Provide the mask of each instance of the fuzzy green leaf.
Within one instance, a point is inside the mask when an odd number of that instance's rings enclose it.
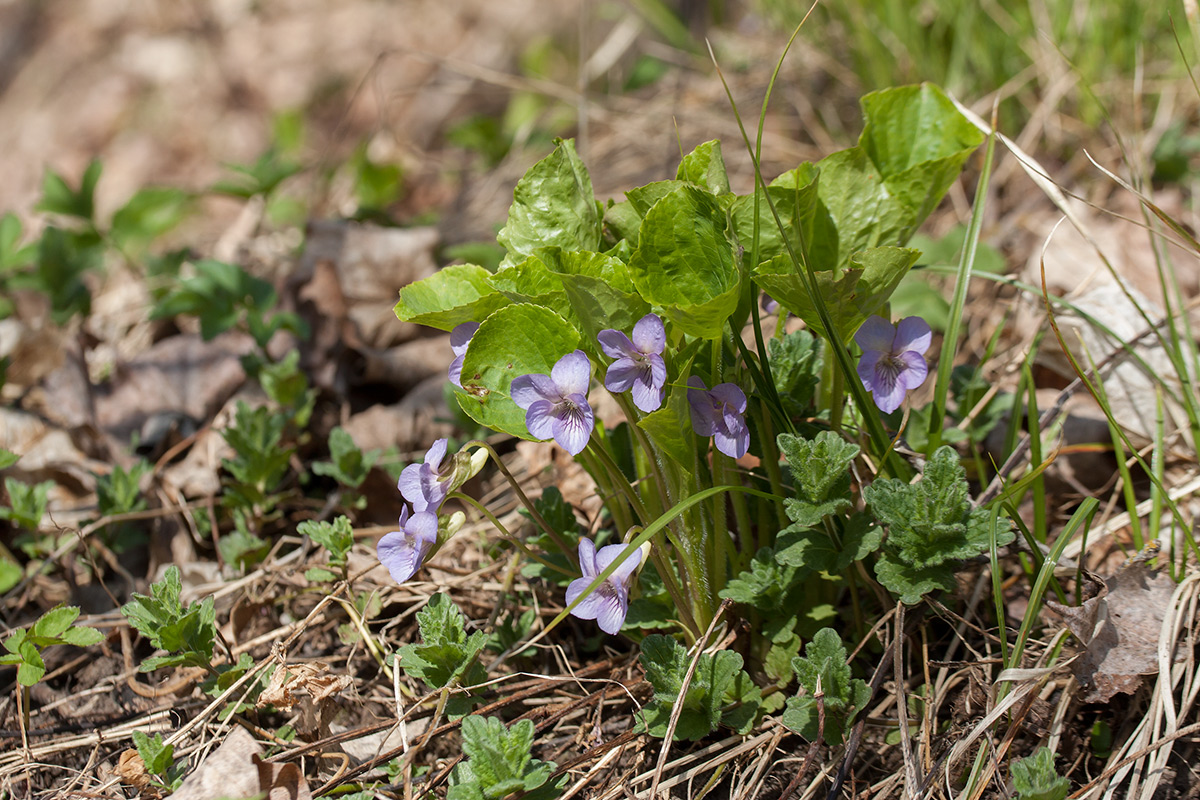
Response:
[[[297,532],[303,535],[307,535],[315,543],[325,548],[329,553],[329,565],[334,566],[342,566],[346,563],[348,554],[354,542],[350,520],[345,515],[340,515],[331,522],[306,520],[297,525]]]
[[[1048,747],[1041,747],[1031,756],[1014,761],[1011,766],[1011,779],[1019,800],[1064,800],[1070,789],[1069,779],[1058,775],[1054,765],[1054,755]]]
[[[785,411],[791,418],[801,417],[807,414],[819,383],[822,363],[822,343],[807,330],[798,330],[780,337],[774,337],[769,340],[768,347],[771,370],[777,393]]]
[[[363,483],[378,457],[378,452],[365,453],[358,448],[350,434],[340,426],[331,431],[328,441],[331,460],[314,462],[312,468],[314,473],[331,477],[345,486],[356,488]]]
[[[864,680],[854,679],[846,662],[847,653],[839,635],[833,628],[824,628],[816,634],[805,650],[805,656],[792,659],[792,667],[805,694],[789,698],[782,720],[785,726],[810,740],[815,740],[820,732],[816,696],[819,687],[823,694],[824,718],[823,739],[830,744],[843,741],[847,729],[856,714],[862,710],[870,696],[870,689]]]
[[[988,547],[991,515],[984,509],[971,510],[965,473],[953,448],[942,446],[929,459],[922,479],[913,485],[894,479],[880,479],[864,489],[864,498],[879,521],[888,526],[887,550],[896,560],[918,568],[933,566],[978,555]],[[1007,526],[997,537],[998,545],[1008,544],[1014,536]]]
[[[744,726],[746,713],[731,708],[729,718],[725,718],[727,704],[743,701],[752,706],[755,700],[749,689],[748,677],[742,677],[742,658],[739,654],[723,650],[712,655],[702,654],[685,695],[681,692],[691,659],[684,647],[668,637],[655,634],[643,640],[640,661],[655,692],[654,699],[638,714],[639,722],[652,736],[664,737],[674,705],[683,705],[674,734],[674,740],[702,738],[722,723]]]
[[[840,519],[839,543],[835,543],[826,530],[821,527],[810,527],[798,524],[790,526],[780,533],[776,545],[776,558],[781,564],[806,567],[810,569],[835,574],[845,570],[856,561],[861,560],[879,548],[882,538],[882,529],[875,525],[870,516],[863,514],[855,514],[842,524]]]
[[[179,570],[174,564],[165,571],[163,579],[151,585],[151,594],[147,596],[135,593],[131,602],[122,607],[121,611],[133,627],[149,639],[153,646],[173,654],[174,663],[188,664],[198,666],[210,666],[216,634],[215,613],[212,596],[206,597],[202,602],[185,606],[180,600],[181,586]],[[163,664],[162,658],[144,660],[139,670],[147,672]]]
[[[819,524],[823,518],[840,512],[850,506],[850,466],[860,451],[859,447],[846,441],[833,431],[823,431],[811,440],[789,434],[779,434],[777,444],[787,460],[797,484],[795,498],[788,498],[784,503],[789,517],[799,526],[807,527]]]
[[[174,750],[173,745],[165,744],[161,733],[155,733],[152,738],[144,732],[136,729],[133,733],[133,740],[138,753],[141,757],[148,772],[154,775],[165,776],[167,771],[174,763],[173,754]]]

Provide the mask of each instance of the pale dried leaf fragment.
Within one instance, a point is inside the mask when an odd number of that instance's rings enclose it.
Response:
[[[1071,666],[1084,691],[1080,699],[1084,702],[1106,702],[1118,693],[1132,694],[1139,688],[1144,677],[1158,673],[1158,640],[1164,613],[1176,586],[1168,575],[1148,568],[1144,563],[1135,563],[1118,571],[1105,581],[1091,573],[1083,573],[1094,589],[1099,590],[1079,607],[1064,606],[1052,600],[1046,600],[1047,607],[1062,617],[1066,625],[1085,646],[1085,650]]]
[[[298,731],[305,733],[320,731],[324,734],[336,710],[335,698],[353,684],[353,679],[345,675],[328,675],[329,666],[322,662],[312,662],[277,667],[268,685],[260,695],[257,704],[259,708],[270,705],[285,711],[299,705],[299,717],[295,724]]]
[[[142,797],[157,797],[160,793],[154,791],[151,782],[151,777],[146,769],[144,761],[136,749],[128,749],[122,752],[116,769],[116,773],[124,783],[134,788]]]

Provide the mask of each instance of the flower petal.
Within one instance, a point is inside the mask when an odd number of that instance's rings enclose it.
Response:
[[[547,400],[538,400],[528,407],[525,421],[530,434],[533,438],[543,440],[551,438],[554,434],[554,427],[556,420],[555,411],[556,405]]]
[[[912,390],[922,385],[928,375],[928,367],[922,355],[915,351],[910,350],[899,354],[896,359],[903,363],[903,367],[898,378],[898,383],[902,384],[906,390]]]
[[[744,413],[747,406],[747,400],[745,394],[736,384],[730,383],[723,383],[714,387],[711,391],[712,397],[718,402],[725,404],[740,413]]]
[[[636,407],[640,410],[647,413],[654,411],[661,407],[664,395],[664,390],[655,386],[649,381],[645,380],[646,374],[639,374],[636,380],[632,381],[632,389],[631,396]]]
[[[467,322],[456,326],[451,333],[450,340],[451,347],[456,356],[460,357],[464,355],[471,339],[480,326],[478,322]]]
[[[580,538],[578,545],[578,554],[582,575],[590,581],[593,578],[599,573],[596,561],[596,550],[594,542],[586,538]]]
[[[614,362],[608,368],[605,379],[605,388],[614,393],[621,393],[629,390],[640,373],[641,367],[631,358],[622,358]]]
[[[629,358],[637,354],[633,343],[625,333],[613,329],[601,330],[597,335],[597,339],[604,353],[612,359]]]
[[[430,466],[433,471],[438,472],[440,471],[441,464],[446,452],[448,440],[446,438],[436,439],[424,456],[424,463]]]
[[[516,377],[510,385],[509,394],[515,404],[524,409],[529,409],[533,403],[542,400],[556,402],[561,398],[561,394],[553,380],[549,376],[542,374],[530,374]]]
[[[633,331],[632,341],[637,350],[645,354],[659,354],[663,352],[666,343],[664,326],[662,320],[656,315],[652,313],[646,315],[635,324]]]
[[[599,591],[603,584],[590,594],[585,596],[571,613],[575,617],[586,620],[597,619],[598,615],[602,613],[606,604],[606,597]],[[580,597],[590,582],[579,579],[571,584],[580,583],[575,596]],[[571,598],[567,604],[575,601]]]
[[[880,360],[886,358],[886,353],[879,351],[866,351],[860,360],[857,366],[857,372],[864,386],[869,392],[874,391],[875,385],[876,367]]]
[[[558,407],[553,417],[552,435],[556,442],[574,457],[585,449],[590,438],[594,424],[594,414],[583,395],[574,394]]]
[[[884,413],[892,413],[901,405],[906,393],[906,389],[898,379],[898,374],[880,365],[876,370],[876,377],[872,394],[876,404]],[[881,365],[886,362],[880,361]]]
[[[404,499],[413,505],[414,511],[424,511],[430,501],[427,488],[432,484],[432,470],[428,464],[411,464],[402,470],[397,486]]]
[[[896,330],[888,321],[877,315],[874,315],[867,319],[854,335],[855,340],[865,353],[873,351],[887,353],[891,351]]]
[[[562,395],[582,394],[586,395],[589,387],[591,374],[591,364],[586,354],[581,350],[577,349],[559,359],[552,369],[551,377]]]
[[[377,555],[380,561],[389,571],[393,579],[398,583],[403,583],[412,577],[421,565],[425,552],[411,536],[403,531],[389,533],[381,538],[377,546]]]
[[[599,627],[606,633],[614,635],[620,632],[626,618],[628,609],[628,596],[619,591],[615,594],[599,596],[600,600],[596,612],[595,618]]]
[[[640,566],[641,560],[640,548],[635,548],[628,544],[612,544],[599,549],[596,559],[597,575],[609,566],[623,553],[630,551],[628,556],[614,571],[607,580],[615,586],[627,586],[630,578],[635,570]]]
[[[705,437],[712,436],[715,413],[713,407],[713,400],[701,378],[692,375],[688,380],[687,398],[689,405],[691,421],[694,432],[698,435]]]
[[[453,385],[461,389],[461,375],[463,360],[463,356],[456,356],[451,362],[448,371],[448,379]]]
[[[913,351],[922,356],[928,349],[931,343],[931,329],[927,322],[919,316],[910,316],[900,320],[897,326],[895,335],[892,345],[892,352],[897,353]]]
[[[437,542],[438,526],[438,518],[434,512],[425,511],[414,513],[405,526],[406,533],[430,546]]]
[[[734,459],[740,458],[747,453],[749,445],[749,434],[747,426],[739,420],[739,425],[733,426],[728,429],[720,429],[714,430],[713,437],[714,446],[721,452]]]

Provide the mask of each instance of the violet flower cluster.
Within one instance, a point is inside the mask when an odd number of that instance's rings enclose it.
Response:
[[[447,439],[436,440],[422,462],[404,468],[397,485],[406,503],[400,515],[399,530],[386,534],[378,544],[378,557],[398,583],[412,578],[437,543],[439,534],[438,511],[449,493],[462,484],[461,454],[447,459]],[[508,392],[514,403],[526,412],[525,422],[531,437],[553,440],[574,456],[586,449],[596,420],[587,398],[592,376],[592,363],[582,349],[561,356],[548,374],[526,374],[514,378]],[[630,334],[609,328],[596,335],[600,350],[612,360],[606,371],[604,386],[612,393],[630,392],[633,403],[644,414],[661,409],[666,393],[667,365],[663,355],[667,340],[662,318],[648,313],[635,324]],[[568,605],[580,601],[571,613],[580,619],[595,620],[602,630],[612,635],[620,631],[627,614],[631,581],[647,553],[631,554],[595,590],[585,595],[586,588],[630,546],[613,544],[597,549],[591,540],[581,539],[578,552],[582,576],[570,583],[565,594]],[[694,433],[712,438],[717,449],[735,459],[747,453],[750,434],[744,418],[748,400],[742,390],[730,382],[708,389],[700,378],[691,377],[686,390]],[[454,357],[448,369],[448,380],[461,390],[463,360],[480,323],[460,323],[451,333],[450,342]]]

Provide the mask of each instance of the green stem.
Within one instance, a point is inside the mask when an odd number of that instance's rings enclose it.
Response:
[[[553,527],[549,525],[526,495],[494,449],[487,442],[480,440],[474,440],[463,446],[479,445],[488,452],[496,466],[505,477],[513,488],[518,497],[536,523],[573,562],[576,558],[575,553],[567,542]]]
[[[474,498],[458,492],[452,492],[447,498],[463,501],[471,505],[487,518],[490,523],[498,530],[502,538],[512,544],[529,558],[552,570],[571,577],[575,577],[575,573],[551,562],[538,555],[517,537],[510,533],[494,514]],[[573,555],[573,551],[567,550],[563,553],[569,558]]]

